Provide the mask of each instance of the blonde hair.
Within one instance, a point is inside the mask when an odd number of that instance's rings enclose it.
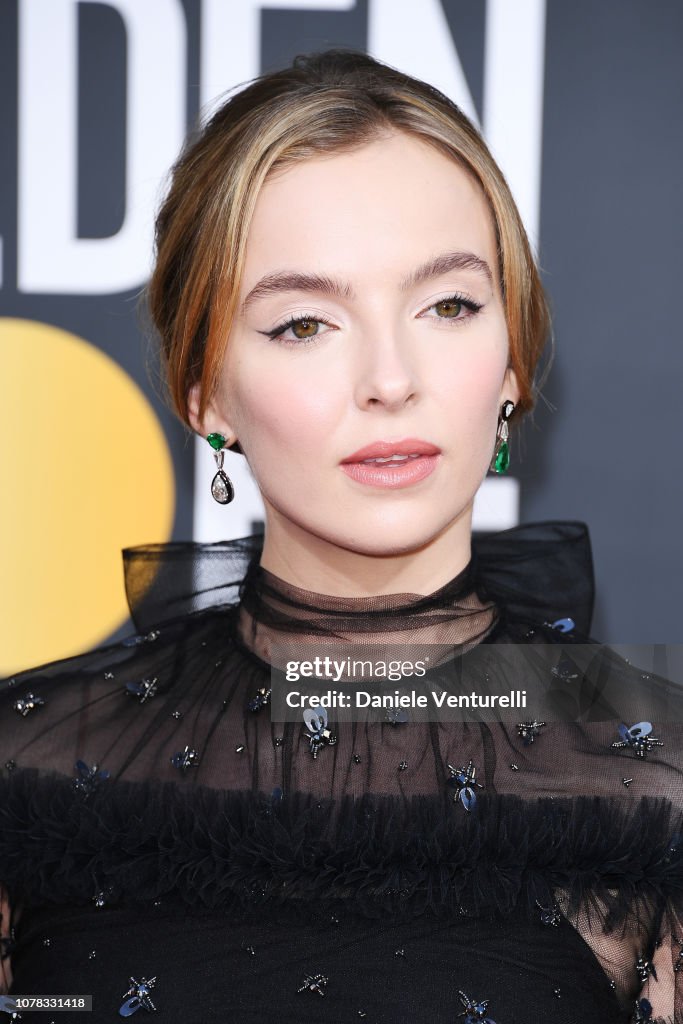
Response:
[[[268,174],[319,155],[352,150],[396,129],[416,137],[453,159],[478,182],[491,210],[498,252],[498,272],[508,330],[510,361],[521,393],[511,424],[534,407],[540,383],[533,379],[552,324],[549,306],[520,215],[503,175],[475,126],[452,101],[433,87],[359,51],[334,49],[296,57],[290,67],[258,77],[224,103],[188,141],[171,171],[170,186],[156,218],[154,269],[147,290],[149,310],[160,339],[163,375],[172,409],[189,428],[188,393],[191,384],[200,383],[199,420],[203,419],[208,402],[216,390],[239,297],[248,234],[258,195]]]

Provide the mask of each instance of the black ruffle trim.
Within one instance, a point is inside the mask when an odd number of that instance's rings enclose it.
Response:
[[[106,904],[136,905],[175,898],[192,906],[250,912],[260,907],[315,919],[335,905],[366,917],[411,917],[430,911],[438,915],[504,916],[519,906],[535,914],[552,903],[554,889],[565,889],[570,899],[563,910],[589,905],[598,916],[601,926],[612,928],[657,905],[683,910],[683,824],[681,812],[663,798],[645,797],[631,805],[597,797],[523,799],[512,795],[479,795],[476,810],[468,812],[449,795],[414,797],[407,803],[391,796],[344,797],[338,807],[304,792],[278,797],[157,781],[146,783],[106,780],[85,798],[66,777],[25,768],[0,781],[0,871],[14,901],[28,905],[88,903],[104,891]]]

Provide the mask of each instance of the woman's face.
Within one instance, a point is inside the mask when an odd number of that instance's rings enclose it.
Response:
[[[518,400],[516,381],[508,365],[508,335],[497,275],[496,243],[491,217],[481,190],[456,163],[410,135],[396,133],[348,153],[310,159],[269,178],[259,194],[248,239],[240,305],[264,279],[287,275],[313,275],[340,283],[337,292],[320,280],[314,289],[301,281],[274,281],[252,296],[230,332],[220,387],[202,432],[218,430],[239,440],[262,495],[267,516],[266,535],[278,530],[369,555],[405,553],[420,548],[451,530],[470,532],[473,498],[487,472],[494,447],[499,408],[505,399]],[[374,442],[392,442],[416,438],[439,449],[435,457],[410,460],[407,466],[342,467],[345,459]],[[439,257],[443,263],[424,275],[417,272]]]

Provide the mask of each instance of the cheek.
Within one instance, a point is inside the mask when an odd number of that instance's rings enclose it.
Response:
[[[500,399],[500,392],[507,364],[507,352],[502,348],[488,348],[467,352],[463,358],[443,361],[441,371],[434,379],[434,386],[440,397],[440,405],[447,421],[473,433],[481,434],[482,428],[497,421]]]
[[[328,378],[322,381],[314,379],[297,368],[296,363],[303,361],[303,355],[300,360],[294,359],[284,372],[282,366],[265,370],[260,366],[258,374],[244,374],[237,379],[235,391],[242,424],[242,435],[250,444],[252,452],[263,456],[287,454],[289,460],[295,452],[302,456],[319,448],[322,441],[329,437],[339,417],[341,397],[331,385]]]

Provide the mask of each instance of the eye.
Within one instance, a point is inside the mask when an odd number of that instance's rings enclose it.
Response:
[[[432,309],[441,309],[445,315],[440,315],[435,318],[459,324],[472,318],[483,308],[483,304],[476,302],[469,297],[458,293],[440,300],[427,308]],[[463,309],[470,311],[464,316],[459,316]]]
[[[329,321],[311,314],[304,313],[300,316],[291,318],[277,326],[273,330],[259,332],[273,340],[288,345],[300,345],[316,341],[320,335],[317,328],[321,323],[331,327],[333,326]],[[295,333],[293,338],[284,338],[285,333],[291,328],[293,332],[300,330],[300,334]]]

